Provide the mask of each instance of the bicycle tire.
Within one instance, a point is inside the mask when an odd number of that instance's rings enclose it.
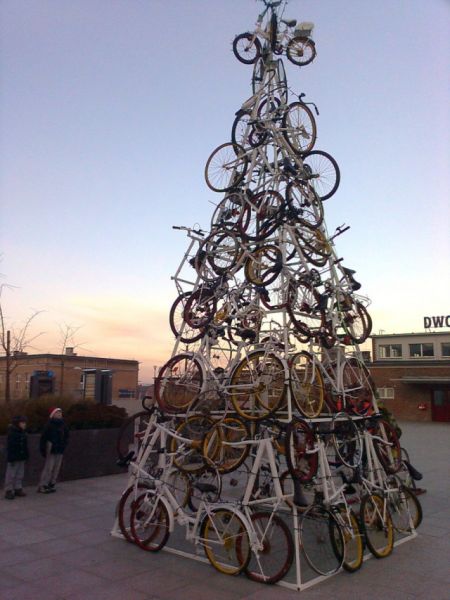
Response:
[[[244,64],[252,64],[256,63],[261,54],[261,45],[258,39],[248,32],[237,35],[234,39],[232,45],[233,53],[237,59]],[[245,45],[245,40],[253,44],[253,49],[252,46]],[[246,56],[247,52],[249,56]]]
[[[342,326],[347,334],[354,343],[361,344],[367,339],[371,332],[372,326],[372,320],[367,310],[363,304],[358,301],[348,300],[348,302],[340,303],[338,300],[338,309],[340,312],[340,319]]]
[[[282,269],[282,254],[279,248],[274,245],[264,245],[255,250],[248,258],[245,263],[244,272],[247,280],[254,285],[264,287],[274,282],[278,277]]]
[[[415,493],[411,490],[398,482],[396,486],[399,490],[395,492],[388,491],[388,504],[394,528],[398,532],[408,534],[419,527],[423,518],[423,513],[421,505]]]
[[[265,190],[254,195],[245,205],[241,214],[241,218],[238,224],[239,231],[244,240],[256,242],[262,241],[274,233],[281,221],[284,213],[284,200],[280,193],[273,190]]]
[[[252,551],[249,563],[245,569],[245,573],[248,578],[257,582],[269,584],[273,584],[281,580],[288,573],[293,561],[294,553],[294,545],[290,531],[287,525],[279,516],[274,513],[259,511],[251,515],[251,520],[257,535],[258,544],[262,546],[261,550]]]
[[[310,229],[315,230],[322,224],[324,217],[324,209],[321,201],[313,187],[299,180],[294,180],[289,183],[286,189],[286,199],[289,207],[287,212],[288,218],[294,224],[299,223]]]
[[[208,512],[202,522],[200,529],[200,535],[206,556],[214,568],[220,572],[229,575],[236,575],[242,572],[248,564],[251,554],[249,534],[247,527],[237,512],[224,508],[215,508]]]
[[[308,418],[314,418],[320,415],[322,411],[324,399],[324,382],[319,368],[315,365],[312,357],[309,353],[302,351],[294,355],[290,361],[290,386],[292,397],[299,412],[304,416]]]
[[[179,470],[189,474],[203,472],[208,466],[202,454],[202,445],[204,437],[214,424],[214,421],[209,417],[201,415],[194,415],[184,419],[175,427],[175,434],[191,442],[190,443],[180,440],[175,437],[171,437],[169,441],[169,450],[173,457],[173,463]]]
[[[143,550],[151,552],[156,552],[162,549],[166,544],[170,534],[170,518],[165,504],[156,496],[149,492],[141,495],[136,501],[131,513],[130,523],[131,525],[131,534],[135,543]]]
[[[360,569],[363,563],[364,557],[364,547],[363,538],[357,518],[353,511],[344,506],[334,507],[333,513],[340,526],[343,535],[344,545],[343,553],[344,557],[342,565],[343,569],[352,573]],[[338,546],[340,540],[332,537],[332,542],[337,546],[336,551],[339,553],[343,551]]]
[[[315,59],[317,54],[315,43],[309,38],[296,36],[290,40],[286,48],[286,55],[291,62],[299,67],[305,67]]]
[[[344,559],[344,550],[345,544],[343,534],[340,525],[332,513],[319,504],[313,504],[302,514],[300,524],[300,541],[303,554],[309,566],[318,574],[327,576],[336,573],[342,566]]]
[[[224,443],[235,443],[250,439],[250,433],[247,426],[243,420],[237,417],[226,417],[214,424],[212,428],[206,434],[203,440],[202,447],[202,453],[207,463],[214,465],[220,474],[224,474],[229,473],[237,469],[246,459],[250,450],[250,445],[236,446],[229,446]]]
[[[246,150],[256,148],[262,145],[266,141],[268,134],[264,127],[253,118],[251,111],[244,111],[240,110],[237,114],[233,122],[231,133],[231,140],[234,145],[241,146]]]
[[[312,150],[316,141],[317,131],[315,119],[312,112],[307,105],[301,102],[293,102],[287,108],[282,119],[282,135],[293,152],[300,155],[308,152]]]
[[[154,391],[155,398],[158,404],[163,411],[174,413],[185,411],[196,398],[202,389],[203,383],[203,372],[199,361],[191,354],[178,354],[171,358],[160,370],[158,375],[155,380]]]
[[[344,412],[338,412],[333,416],[332,423],[332,441],[340,462],[344,465],[352,469],[356,469],[362,461],[363,445],[358,429],[350,416]]]
[[[394,474],[398,472],[402,465],[401,449],[399,439],[394,427],[387,421],[383,419],[379,419],[371,427],[371,434],[374,436],[373,443],[376,453],[382,465],[387,473]]]
[[[372,380],[369,372],[364,363],[355,357],[347,357],[343,366],[342,374],[343,396],[346,409],[350,412],[358,416],[366,416],[372,414],[374,410],[374,390],[372,387]]]
[[[335,194],[340,184],[340,169],[335,159],[329,153],[319,150],[313,150],[302,155],[303,167],[304,171],[307,175],[308,180],[313,186],[321,200],[325,201]]]
[[[302,483],[310,482],[314,477],[318,470],[318,453],[315,447],[314,433],[306,422],[300,418],[294,417],[288,425],[286,429],[285,446],[285,453],[287,466],[290,473],[293,478],[297,478]]]
[[[290,40],[286,48],[286,54],[288,59],[294,64],[298,66],[305,66],[311,63],[316,56],[316,50],[314,42],[309,38],[297,36]]]
[[[140,497],[143,491],[151,489],[150,485],[145,483],[134,483],[127,488],[122,494],[117,507],[117,515],[119,528],[126,541],[131,543],[135,543],[134,538],[132,537],[130,529],[131,527],[130,523],[131,513],[138,497]]]
[[[204,336],[205,332],[204,330],[200,330],[193,328],[185,321],[184,314],[186,303],[192,292],[187,292],[180,294],[171,307],[169,315],[169,323],[172,331],[176,338],[183,343],[188,344],[193,343],[199,340]]]
[[[360,525],[365,537],[366,543],[371,553],[377,558],[384,558],[390,555],[393,549],[394,541],[394,529],[391,517],[388,508],[384,499],[376,494],[367,494],[361,499],[360,514]]]
[[[246,174],[249,160],[244,148],[240,145],[227,142],[217,147],[211,154],[207,161],[205,168],[205,181],[210,189],[217,192],[225,192],[230,190],[239,186]]]
[[[230,378],[231,401],[238,415],[245,419],[256,421],[266,418],[278,409],[285,392],[285,370],[281,359],[273,353],[257,350],[242,359],[235,368]]]
[[[326,264],[331,254],[331,246],[325,235],[320,228],[314,229],[304,228],[298,232],[298,241],[301,251],[308,262],[315,266],[322,267]]]
[[[211,231],[217,230],[234,232],[236,234],[239,221],[241,218],[241,214],[245,204],[245,200],[242,193],[238,191],[232,191],[221,200],[214,211],[211,220]]]

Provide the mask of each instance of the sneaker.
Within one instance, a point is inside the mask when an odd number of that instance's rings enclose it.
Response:
[[[55,492],[56,492],[56,488],[54,483],[50,483],[46,486],[48,490],[48,491],[52,493]]]
[[[41,486],[37,488],[37,493],[42,493],[47,494],[51,493],[51,490],[46,486]]]
[[[7,499],[11,500],[15,498],[15,494],[14,491],[11,490],[7,491],[6,492],[4,498]]]
[[[22,490],[24,489],[16,489],[14,493],[15,493],[15,497],[25,497],[27,494]]]

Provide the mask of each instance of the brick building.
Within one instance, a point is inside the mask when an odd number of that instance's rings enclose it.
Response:
[[[12,400],[44,395],[54,395],[58,397],[70,397],[73,401],[90,400],[104,404],[118,404],[125,407],[128,401],[136,399],[138,384],[138,373],[139,365],[138,361],[108,358],[80,356],[74,353],[72,348],[66,348],[66,354],[37,354],[15,353],[11,359],[14,368],[10,376],[10,394]],[[0,402],[4,402],[6,379],[6,356],[1,356],[0,361]]]
[[[401,419],[429,421],[450,421],[450,332],[427,333],[372,335],[372,343],[373,361],[367,365],[376,384],[380,397],[395,416]]]

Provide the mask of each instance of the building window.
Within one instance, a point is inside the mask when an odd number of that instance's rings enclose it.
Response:
[[[385,387],[383,388],[378,388],[378,394],[380,399],[394,399],[395,397],[395,392],[394,388],[391,388]]]
[[[450,357],[450,343],[442,343],[441,346],[442,353],[442,357]]]
[[[385,345],[380,345],[378,349],[379,358],[398,358],[402,357],[402,348],[401,344],[389,344]]]
[[[425,357],[434,357],[434,347],[432,343],[418,343],[416,344],[409,344],[410,356],[414,358]]]
[[[119,398],[135,398],[135,390],[125,389],[119,389]]]
[[[21,375],[19,374],[17,374],[16,377],[15,389],[18,390],[20,390],[21,379]]]

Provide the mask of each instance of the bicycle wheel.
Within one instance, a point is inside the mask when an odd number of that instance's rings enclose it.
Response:
[[[294,102],[289,105],[283,116],[282,123],[282,134],[288,144],[293,151],[298,154],[302,154],[312,150],[316,140],[317,131],[314,116],[308,106],[301,102]]]
[[[199,362],[192,354],[180,354],[171,358],[161,369],[155,381],[154,393],[157,403],[163,411],[172,412],[183,412],[195,399],[201,391],[203,383],[203,373]]]
[[[261,45],[258,39],[250,33],[243,33],[235,37],[232,46],[235,57],[241,62],[245,64],[254,64],[258,59],[261,53]]]
[[[245,569],[249,562],[251,553],[249,535],[246,526],[238,513],[226,508],[218,508],[208,511],[201,525],[200,531],[200,535],[206,556],[214,568],[222,573],[230,575],[237,575]]]
[[[300,37],[294,37],[289,42],[286,49],[287,58],[294,64],[298,66],[305,66],[312,62],[316,55],[316,50],[314,42],[310,38]]]
[[[305,510],[301,518],[300,529],[300,542],[303,553],[307,562],[312,569],[319,574],[324,575],[330,575],[338,571],[343,564],[345,543],[343,534],[338,522],[332,513],[321,505],[314,504]]]
[[[398,532],[407,534],[418,528],[422,522],[423,514],[421,505],[415,494],[409,489],[404,486],[397,479],[394,475],[395,481],[391,484],[387,481],[388,495],[388,505],[394,528]],[[392,486],[394,489],[390,489]]]
[[[181,440],[171,436],[169,446],[170,451],[173,455],[173,463],[178,469],[187,473],[195,473],[202,472],[207,466],[201,451],[204,437],[212,427],[214,423],[211,418],[201,415],[194,415],[182,421],[175,429],[175,435],[184,439]]]
[[[208,262],[215,273],[220,276],[229,272],[236,264],[242,252],[241,245],[237,237],[231,231],[224,232],[216,231],[211,234],[203,243],[201,247],[206,256]]]
[[[240,219],[243,208],[245,204],[245,200],[243,194],[238,191],[232,191],[223,198],[216,208],[211,219],[211,231],[218,229],[224,231],[237,232],[237,225]]]
[[[156,552],[162,549],[168,540],[170,520],[166,505],[152,492],[148,492],[142,494],[136,501],[131,513],[130,522],[131,527],[130,531],[134,541],[139,547],[146,551]]]
[[[314,150],[307,153],[302,156],[303,166],[304,171],[308,180],[312,185],[322,201],[329,199],[337,190],[340,182],[340,171],[337,163],[331,155],[325,152],[318,150]]]
[[[194,329],[204,329],[212,320],[216,312],[217,306],[217,299],[213,289],[207,285],[206,286],[202,286],[192,293],[186,301],[184,313],[185,320],[188,326]]]
[[[244,270],[246,278],[249,282],[257,286],[265,286],[269,285],[275,281],[279,275],[282,269],[282,254],[279,248],[274,245],[265,245],[255,250],[247,260],[246,259]]]
[[[242,146],[246,150],[255,148],[263,144],[267,138],[267,131],[263,128],[265,127],[252,117],[251,111],[238,111],[232,126],[231,137],[232,143]]]
[[[340,555],[343,550],[344,558],[342,566],[348,572],[354,572],[360,569],[362,565],[364,557],[364,548],[363,539],[356,516],[351,509],[349,509],[344,506],[334,507],[333,514],[339,524],[343,536],[344,548],[338,547],[341,540],[340,536],[333,537],[332,541],[336,546],[336,552]],[[332,530],[335,532],[338,530]]]
[[[294,417],[291,422],[287,425],[285,441],[285,452],[288,469],[292,477],[297,478],[302,482],[310,482],[316,474],[318,469],[318,453],[315,444],[314,433],[305,421],[298,418]]]
[[[339,412],[333,416],[332,423],[332,441],[339,459],[344,465],[354,469],[361,463],[363,448],[361,437],[357,428],[354,422],[349,415],[343,412]]]
[[[295,404],[302,415],[309,418],[315,418],[321,413],[324,400],[324,385],[322,376],[311,355],[306,352],[301,352],[294,355],[290,362],[290,388]]]
[[[331,254],[331,246],[324,233],[319,229],[314,229],[304,228],[298,232],[298,242],[301,250],[306,260],[315,266],[321,267],[325,265]]]
[[[249,439],[250,435],[249,431],[245,423],[240,419],[236,417],[225,417],[208,431],[203,440],[202,448],[202,452],[207,463],[213,464],[220,474],[230,473],[236,469],[244,462],[248,455],[250,450],[250,445],[236,446],[227,445],[240,442]]]
[[[170,468],[168,472],[164,472],[162,476],[165,484],[175,498],[178,507],[183,508],[187,506],[192,492],[191,487],[191,482],[189,477],[186,473],[175,468]]]
[[[274,233],[279,224],[284,212],[284,201],[282,195],[273,190],[265,190],[253,196],[246,204],[241,214],[241,218],[238,225],[240,233],[245,240],[257,242],[265,239]]]
[[[396,432],[393,426],[384,419],[378,419],[372,427],[370,432],[373,437],[373,443],[376,453],[386,472],[390,474],[398,473],[402,465],[401,449],[399,440]]]
[[[370,551],[377,558],[384,558],[392,553],[394,541],[394,530],[392,520],[388,509],[387,502],[381,497],[376,494],[368,494],[362,498],[360,509],[360,524]]]
[[[214,150],[208,159],[205,168],[205,179],[209,188],[217,192],[224,192],[238,186],[243,179],[247,171],[248,165],[248,158],[243,147],[239,145],[229,142],[221,145]]]
[[[353,301],[353,299],[349,299],[348,301],[342,303],[338,302],[338,309],[340,312],[340,320],[343,328],[352,341],[358,344],[362,343],[367,339],[370,334],[372,326],[372,320],[367,310],[364,305],[357,301]]]
[[[118,523],[121,533],[128,542],[134,543],[134,539],[131,533],[131,526],[130,524],[131,514],[137,499],[142,495],[143,491],[146,491],[150,489],[150,484],[144,483],[134,483],[127,488],[122,494],[117,507],[117,513]]]
[[[237,365],[232,374],[230,383],[231,401],[238,415],[248,420],[260,420],[265,418],[276,411],[282,400],[285,390],[285,370],[282,361],[274,353],[262,351],[255,351],[246,357]]]
[[[286,188],[286,198],[289,206],[288,217],[294,224],[299,223],[312,230],[316,229],[322,224],[324,216],[324,209],[321,201],[313,187],[300,181],[291,181]]]
[[[274,584],[283,578],[288,572],[292,564],[294,553],[294,546],[290,530],[284,521],[274,513],[266,512],[256,512],[251,515],[252,524],[256,535],[258,548],[253,550],[250,559],[249,563],[245,569],[245,573],[248,578],[254,581],[269,584]]]
[[[180,341],[187,344],[194,343],[203,337],[205,332],[196,328],[191,327],[185,320],[185,310],[186,304],[192,292],[181,293],[172,305],[169,316],[169,321],[171,329],[176,338]]]
[[[372,414],[374,409],[373,401],[374,395],[374,390],[371,384],[371,376],[366,366],[360,360],[355,357],[346,358],[343,366],[342,375],[343,394],[345,405],[349,411],[354,414],[362,416]]]

